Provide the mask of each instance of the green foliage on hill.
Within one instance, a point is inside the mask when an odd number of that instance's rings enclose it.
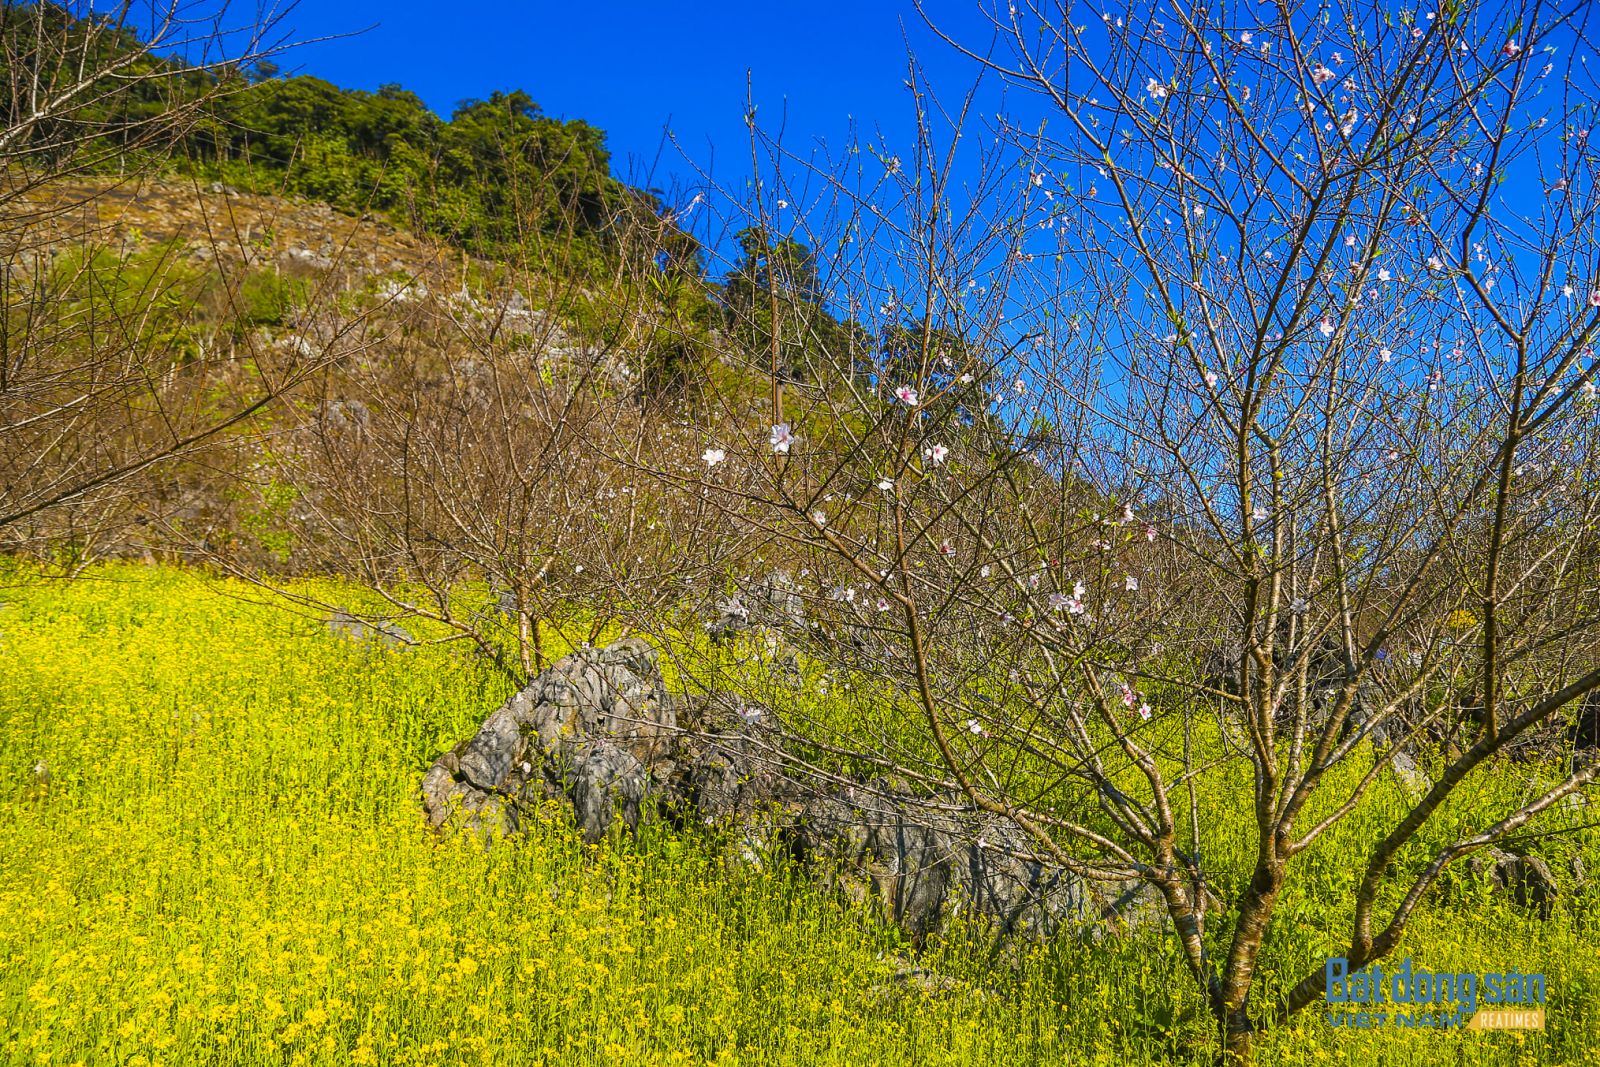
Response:
[[[615,177],[604,131],[587,122],[547,116],[529,93],[518,88],[460,103],[447,119],[432,112],[418,95],[394,83],[372,91],[346,89],[310,75],[283,77],[270,62],[235,71],[187,69],[180,58],[144,55],[116,75],[126,83],[36,135],[53,151],[84,152],[83,170],[124,173],[145,163],[250,192],[318,200],[349,214],[377,213],[408,229],[444,239],[471,253],[572,281],[575,291],[596,291],[599,307],[628,306],[627,321],[580,307],[557,310],[590,337],[635,334],[646,364],[642,381],[652,392],[694,385],[710,373],[717,330],[764,369],[778,333],[777,372],[784,380],[827,390],[845,373],[855,382],[870,380],[881,357],[910,373],[921,360],[912,323],[879,337],[830,305],[816,252],[791,237],[750,227],[737,234],[738,252],[725,279],[710,280],[698,239],[681,227],[656,194]],[[97,54],[134,56],[141,46],[135,31],[95,27],[57,4],[7,4],[0,31],[0,80],[20,85],[41,74],[61,76],[72,50],[58,43],[84,33]],[[179,76],[143,80],[138,75],[161,63]],[[940,350],[966,351],[959,338],[941,338]],[[0,94],[0,111],[18,105],[19,96]]]
[[[393,84],[372,92],[344,89],[312,76],[280,77],[269,62],[247,71],[190,70],[180,57],[141,55],[138,35],[104,20],[81,19],[57,4],[7,4],[0,28],[0,79],[9,84],[62,82],[84,58],[69,42],[86,41],[101,69],[116,67],[111,91],[95,93],[94,102],[32,132],[41,153],[75,151],[101,171],[125,169],[154,155],[188,173],[259,192],[312,198],[352,213],[375,211],[489,257],[557,261],[564,269],[609,267],[622,255],[678,272],[699,273],[699,245],[667,217],[657,196],[614,178],[603,131],[581,120],[566,121],[545,115],[527,91],[512,90],[461,103],[446,120],[431,112],[417,95]],[[27,94],[0,94],[0,110],[12,126]],[[164,137],[151,141],[148,120],[162,116]],[[173,77],[141,77],[162,64]]]
[[[603,131],[581,120],[565,121],[545,116],[529,94],[517,89],[462,103],[447,121],[430,112],[416,95],[394,84],[372,92],[342,89],[316,77],[264,78],[213,103],[185,140],[186,167],[259,192],[278,192],[324,201],[345,211],[384,211],[417,228],[486,255],[550,254],[560,246],[602,261],[623,254],[646,257],[692,273],[698,269],[698,245],[661,215],[658,198],[613,178]]]

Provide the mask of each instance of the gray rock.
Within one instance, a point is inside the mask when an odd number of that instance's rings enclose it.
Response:
[[[587,840],[602,838],[619,810],[630,829],[638,825],[653,763],[667,768],[676,721],[650,647],[635,639],[572,654],[536,678],[487,718],[476,734],[436,760],[423,780],[423,800],[432,826],[515,832],[520,828],[520,813],[551,797],[570,803]]]
[[[1483,855],[1474,857],[1467,862],[1474,874],[1487,879],[1496,890],[1509,894],[1518,906],[1534,909],[1542,919],[1548,919],[1560,894],[1559,884],[1547,862],[1539,856],[1515,854],[1496,848],[1488,848]]]
[[[354,399],[346,400],[336,399],[328,402],[325,409],[324,422],[331,430],[363,432],[368,429],[371,421],[370,409],[361,401]],[[295,339],[306,345],[304,339],[297,336]]]
[[[1109,924],[1143,923],[1155,917],[1160,909],[1152,891],[1138,883],[1112,883],[1109,892],[1040,858],[1023,832],[1007,821],[990,816],[959,816],[936,811],[897,796],[895,784],[878,782],[869,793],[821,798],[806,807],[799,822],[800,838],[808,855],[819,861],[850,898],[875,904],[919,943],[960,923],[980,924],[1001,939],[1038,942],[1064,931],[1086,933]],[[953,808],[957,797],[940,798]]]
[[[1420,800],[1433,786],[1433,780],[1417,762],[1408,746],[1393,752],[1390,758],[1390,767],[1395,776],[1402,784],[1413,802]]]
[[[605,836],[617,815],[621,815],[630,832],[637,829],[649,781],[648,771],[632,753],[607,741],[597,741],[590,746],[572,776],[571,795],[578,826],[586,841],[597,842]]]
[[[964,812],[960,797],[920,798],[899,782],[818,783],[788,770],[780,725],[767,709],[712,703],[685,711],[694,728],[679,727],[678,710],[666,692],[654,651],[632,638],[606,648],[576,652],[545,671],[488,716],[475,734],[435,760],[422,780],[422,799],[431,826],[499,836],[520,832],[551,800],[569,810],[586,842],[597,842],[624,825],[631,833],[652,810],[718,829],[736,844],[729,861],[759,864],[779,850],[798,856],[821,882],[882,911],[919,943],[956,927],[987,929],[1000,942],[1035,942],[1063,931],[1097,934],[1113,927],[1161,921],[1160,901],[1141,883],[1100,883],[1082,879],[1038,856],[1026,835],[1007,820]]]
[[[720,643],[737,634],[750,630],[750,609],[744,605],[742,598],[737,592],[730,596],[716,601],[710,618],[706,624],[707,630],[714,642]]]
[[[287,256],[290,261],[302,264],[314,270],[327,270],[333,266],[333,261],[328,254],[319,253],[302,246],[297,246],[288,251]]]
[[[413,635],[398,625],[384,620],[362,619],[338,610],[326,620],[329,631],[337,636],[342,636],[358,642],[374,639],[387,648],[408,647],[417,643]]]
[[[708,614],[706,629],[714,641],[724,641],[734,636],[757,629],[766,629],[791,636],[804,636],[808,631],[804,601],[790,577],[782,572],[775,572],[751,582],[741,584],[739,589],[727,597],[715,600]]]

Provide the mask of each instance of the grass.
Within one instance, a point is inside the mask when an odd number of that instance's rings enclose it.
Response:
[[[584,848],[558,817],[517,843],[487,848],[426,833],[415,796],[423,767],[509,694],[507,679],[450,646],[394,653],[336,638],[318,621],[248,603],[239,588],[184,571],[118,565],[66,585],[16,571],[0,597],[0,898],[0,1064],[170,1064],[1157,1064],[1205,1060],[1208,1036],[1172,947],[1157,933],[1054,945],[1001,967],[954,943],[915,961],[950,980],[935,986],[895,979],[912,957],[892,929],[814,889],[780,863],[763,870],[729,867],[712,841],[650,828],[636,844]],[[1464,886],[1428,912],[1403,949],[1423,966],[1487,971],[1507,962],[1549,974],[1549,1031],[1535,1035],[1333,1031],[1316,1015],[1262,1042],[1262,1063],[1588,1063],[1600,1058],[1600,926],[1587,896],[1542,922]],[[1343,911],[1338,876],[1313,867],[1286,900],[1268,963],[1323,953]],[[47,788],[32,768],[48,765]]]

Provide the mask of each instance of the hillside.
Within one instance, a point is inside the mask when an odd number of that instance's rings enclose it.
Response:
[[[204,183],[175,176],[139,176],[126,180],[107,178],[59,182],[30,195],[24,206],[48,214],[52,226],[35,239],[58,245],[91,240],[116,249],[134,250],[154,244],[171,244],[179,255],[197,263],[218,257],[239,266],[329,269],[337,260],[348,269],[373,275],[389,272],[408,277],[439,279],[441,268],[458,267],[463,257],[444,242],[418,236],[383,219],[344,213],[321,201],[240,192],[219,182]]]
[[[711,383],[743,393],[741,360],[707,321],[708,294],[675,298],[695,301],[687,349],[680,312],[636,281],[615,276],[586,285],[581,275],[481,258],[435,237],[419,236],[380,218],[345,214],[322,202],[256,194],[166,176],[138,180],[86,179],[54,183],[30,196],[25,207],[45,220],[30,229],[16,275],[67,340],[121,314],[153,348],[147,358],[170,370],[160,380],[189,397],[197,385],[243,395],[252,367],[268,362],[306,375],[293,391],[295,403],[213,440],[179,469],[152,479],[89,538],[75,541],[75,558],[196,552],[174,525],[205,528],[204,542],[220,550],[222,528],[238,561],[302,569],[307,561],[276,557],[238,539],[235,512],[256,494],[229,488],[228,478],[257,482],[257,474],[296,457],[270,443],[277,434],[309,432],[326,413],[358,409],[380,418],[423,395],[454,408],[454,418],[482,422],[492,398],[483,388],[498,367],[491,392],[527,388],[566,390],[575,386],[628,400],[628,409],[660,393],[673,397],[667,411],[690,402],[688,370],[696,393]],[[24,529],[22,543],[54,540],[63,526]],[[259,491],[271,494],[271,476],[261,474]],[[271,542],[289,531],[257,529]]]
[[[1600,1048],[1600,746],[1600,187],[1583,7],[1467,1],[1427,17],[1356,0],[1338,10],[1109,10],[1079,26],[1019,4],[944,55],[976,79],[953,92],[931,57],[907,57],[903,124],[859,113],[841,141],[755,102],[694,189],[658,191],[618,172],[602,131],[505,90],[436,115],[399,85],[364,93],[280,72],[279,8],[235,12],[247,25],[48,0],[0,6],[0,817],[18,843],[0,851],[0,1064],[377,1063],[1103,1063],[1108,1065],[1589,1063]],[[788,45],[792,13],[744,12],[693,43]],[[661,21],[615,19],[604,47],[654,43]],[[796,69],[850,95],[858,86],[809,56]],[[493,53],[432,54],[456,71]],[[818,16],[818,54],[844,33]]]

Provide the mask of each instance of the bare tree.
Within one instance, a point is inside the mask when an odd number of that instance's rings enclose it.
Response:
[[[464,260],[459,281],[436,269],[387,283],[360,327],[367,340],[359,358],[340,359],[291,418],[281,419],[269,456],[249,481],[279,486],[293,497],[281,530],[293,540],[279,564],[265,569],[224,550],[208,554],[214,562],[305,608],[350,614],[404,642],[465,642],[521,679],[545,668],[553,652],[661,614],[686,596],[694,575],[683,545],[694,542],[711,512],[704,498],[658,493],[638,467],[659,452],[681,453],[696,436],[682,406],[692,403],[679,380],[699,358],[692,326],[674,313],[692,304],[698,278],[655,255],[682,235],[646,204],[637,204],[595,243],[579,241],[579,204],[561,206],[570,225],[554,234],[536,229],[546,207],[517,212],[524,237],[501,264]],[[366,611],[324,599],[280,580],[284,570],[341,576],[376,594]],[[547,191],[536,173],[529,196]]]
[[[65,506],[78,507],[77,520],[88,520],[117,487],[246,423],[305,378],[319,362],[315,354],[253,351],[247,342],[198,352],[183,328],[201,308],[200,292],[177,255],[145,254],[137,264],[96,216],[106,181],[63,184],[64,179],[109,171],[129,181],[154,169],[210,102],[244,83],[244,71],[284,50],[281,21],[289,8],[235,23],[226,5],[176,3],[99,8],[87,3],[5,4],[0,15],[0,248],[0,284],[5,304],[0,336],[0,531],[12,547],[36,543]],[[226,380],[229,399],[219,402],[215,386]]]
[[[111,5],[47,1],[34,3],[7,3],[0,11],[0,103],[6,126],[0,137],[0,205],[11,218],[28,191],[68,175],[99,172],[115,160],[121,170],[138,166],[145,150],[169,151],[217,96],[240,87],[246,71],[283,53],[291,45],[283,23],[294,8],[290,4],[240,19],[229,6],[174,0],[144,5],[127,2]]]
[[[1392,952],[1450,863],[1521,831],[1559,831],[1599,768],[1589,759],[1556,758],[1566,715],[1600,686],[1595,613],[1600,425],[1593,344],[1600,325],[1585,7],[1518,2],[1393,15],[1373,4],[1193,5],[1105,14],[1021,1],[992,12],[993,42],[965,52],[1009,92],[1009,111],[985,131],[971,118],[984,87],[946,109],[912,68],[920,131],[914,144],[858,143],[837,162],[792,156],[770,140],[752,220],[766,224],[792,203],[792,233],[830,254],[829,300],[876,325],[870,358],[821,345],[833,373],[722,438],[704,479],[728,514],[804,561],[816,622],[838,637],[810,647],[849,676],[888,684],[882,713],[851,723],[793,713],[784,725],[822,751],[920,783],[932,800],[1010,819],[1044,858],[1092,878],[1141,879],[1159,895],[1227,1063],[1249,1059],[1253,1035],[1322,998],[1322,960],[1289,963],[1263,1004],[1257,968],[1297,857],[1325,856],[1347,821],[1382,827],[1375,840],[1326,860],[1349,873],[1348,964],[1356,968]],[[1217,834],[1250,842],[1243,867],[1202,849]],[[1518,788],[1487,800],[1479,789],[1515,757]]]

